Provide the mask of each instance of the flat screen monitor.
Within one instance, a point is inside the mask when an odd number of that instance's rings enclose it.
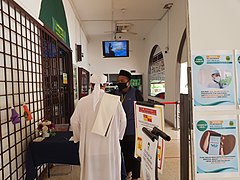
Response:
[[[129,57],[129,41],[127,40],[121,40],[117,41],[103,41],[102,44],[103,50],[103,54],[104,58],[117,57]]]

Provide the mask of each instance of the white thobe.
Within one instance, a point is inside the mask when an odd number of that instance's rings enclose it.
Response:
[[[116,112],[113,116],[111,124],[109,129],[109,133],[107,137],[101,136],[97,134],[91,132],[94,123],[98,112],[100,102],[103,95],[105,91],[101,91],[101,97],[94,113],[93,106],[93,93],[87,96],[80,99],[73,114],[71,118],[71,124],[73,132],[73,137],[75,142],[80,141],[79,152],[81,169],[80,176],[80,180],[121,180],[121,151],[119,139],[120,141],[123,137],[126,126],[126,116],[120,100],[118,104]]]

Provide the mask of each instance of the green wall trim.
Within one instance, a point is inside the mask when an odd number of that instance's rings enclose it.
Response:
[[[69,35],[66,17],[64,7],[62,1],[63,0],[42,0],[40,12],[39,17],[40,20],[47,26],[70,47],[70,44]]]

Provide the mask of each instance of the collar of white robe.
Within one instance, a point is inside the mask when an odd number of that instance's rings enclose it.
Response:
[[[98,104],[100,97],[101,90],[100,88],[100,84],[102,84],[102,85],[107,82],[107,77],[105,75],[101,74],[98,74],[97,73],[93,74],[90,78],[90,83],[94,83],[95,84],[94,86],[94,90],[92,91],[93,97],[93,109],[95,112],[96,106]]]

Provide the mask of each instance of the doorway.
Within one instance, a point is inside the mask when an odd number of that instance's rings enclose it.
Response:
[[[42,57],[43,65],[43,86],[44,92],[43,90],[44,102],[44,119],[50,120],[56,124],[67,124],[70,122],[70,118],[73,112],[73,78],[72,61],[71,50],[58,40],[50,34],[46,32],[43,32],[43,58]]]

